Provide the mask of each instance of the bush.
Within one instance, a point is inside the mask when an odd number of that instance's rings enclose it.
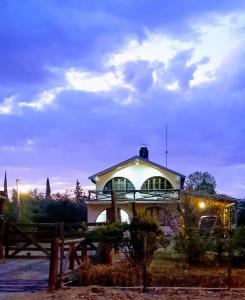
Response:
[[[113,246],[118,249],[120,243],[122,242],[123,238],[124,225],[117,222],[116,223],[105,225],[95,228],[92,232],[88,232],[87,234],[87,238],[88,242],[99,242],[96,255],[96,263],[110,264],[112,260],[112,254],[111,254]]]
[[[237,257],[239,262],[243,264],[245,263],[245,226],[240,226],[235,232],[232,238],[232,243],[234,255]]]
[[[86,270],[81,270],[81,273],[77,276],[79,276],[79,280],[81,285],[90,285],[113,286],[135,286],[141,284],[141,279],[138,275],[138,271],[128,263],[122,263],[116,266],[101,264],[95,265],[90,268]],[[152,280],[150,274],[148,274],[148,281]]]
[[[124,233],[124,237],[121,244],[121,251],[125,253],[126,256],[132,265],[136,266],[142,264],[143,254],[143,243],[145,237],[146,239],[146,254],[147,266],[151,263],[155,250],[162,246],[164,241],[163,238],[163,232],[161,231],[159,223],[157,219],[147,214],[139,214],[133,217],[130,224],[125,224]]]

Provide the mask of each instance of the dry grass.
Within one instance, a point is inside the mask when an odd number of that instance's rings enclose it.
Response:
[[[190,266],[177,258],[176,254],[172,253],[160,252],[156,252],[153,261],[151,265],[151,271],[153,275],[153,281],[152,283],[156,286],[176,286],[203,287],[227,287],[228,269],[227,265],[219,266],[214,264],[212,265],[208,265]],[[245,268],[232,268],[232,287],[245,287]]]
[[[92,266],[86,270],[82,270],[80,274],[80,281],[79,279],[81,285],[89,285],[114,286],[132,286],[139,285],[141,278],[139,269],[131,267],[129,263],[124,262],[116,265],[104,265],[100,264]]]

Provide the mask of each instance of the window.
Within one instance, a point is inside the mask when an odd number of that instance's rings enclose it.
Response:
[[[105,222],[109,221],[108,218],[108,214],[107,210],[105,210],[101,212],[98,216],[96,220],[96,223]],[[121,209],[120,208],[119,218],[120,216],[120,221],[124,223],[129,223],[130,219],[129,220],[129,216],[127,212]]]
[[[135,190],[135,188],[133,184],[127,179],[123,177],[116,177],[114,178],[113,178],[105,184],[105,185],[103,189],[104,192],[111,191],[128,191]]]
[[[173,189],[173,187],[171,183],[165,178],[164,177],[156,176],[157,177],[152,177],[146,180],[143,184],[141,188],[141,190],[160,190]]]

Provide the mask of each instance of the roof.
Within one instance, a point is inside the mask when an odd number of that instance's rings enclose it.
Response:
[[[166,167],[162,166],[147,159],[145,159],[140,156],[136,155],[124,161],[110,167],[89,177],[89,179],[93,181],[94,183],[94,179],[96,176],[100,176],[105,174],[119,167],[127,164],[136,160],[137,159],[146,163],[154,166],[164,171],[166,171],[175,175],[179,176],[183,179],[185,179],[185,175],[181,174]]]
[[[232,197],[232,196],[221,194],[208,194],[204,192],[198,191],[188,191],[184,190],[186,191],[181,191],[181,193],[187,195],[200,198],[204,198],[208,200],[212,200],[224,202],[230,202],[237,203],[241,201],[240,199]]]

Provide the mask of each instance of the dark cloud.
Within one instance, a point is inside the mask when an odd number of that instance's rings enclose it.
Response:
[[[234,58],[221,69],[215,81],[190,89],[189,84],[198,65],[207,63],[207,58],[190,66],[186,66],[192,54],[191,50],[180,53],[172,59],[167,67],[159,63],[151,63],[141,60],[126,63],[122,70],[124,80],[133,86],[136,91],[130,92],[126,87],[116,87],[108,92],[91,93],[66,89],[58,94],[55,101],[56,105],[45,107],[43,111],[22,107],[20,115],[0,115],[1,140],[0,145],[0,163],[2,172],[7,168],[10,181],[14,182],[15,177],[23,177],[24,181],[33,183],[39,182],[47,176],[60,177],[69,184],[79,178],[84,184],[88,183],[86,177],[112,164],[136,154],[142,142],[149,146],[151,159],[164,164],[164,127],[167,122],[169,129],[169,166],[185,174],[198,170],[209,170],[220,179],[218,189],[222,190],[222,177],[225,185],[229,176],[239,177],[242,172],[236,166],[245,164],[244,141],[245,124],[244,120],[244,56]],[[99,72],[108,71],[104,64],[109,55],[119,49],[133,36],[140,40],[145,36],[145,28],[156,30],[163,28],[165,32],[170,32],[176,37],[188,32],[190,19],[206,13],[225,12],[235,10],[231,1],[174,1],[170,2],[160,1],[128,1],[105,1],[2,1],[0,30],[1,44],[1,61],[0,65],[1,99],[16,94],[16,101],[30,102],[42,91],[65,85],[64,70],[74,68]],[[181,91],[169,91],[165,88],[153,85],[153,70],[162,71],[162,85],[177,80]],[[225,189],[240,196],[244,190],[231,187]],[[235,6],[244,9],[244,2],[237,1]],[[126,105],[124,100],[131,96],[131,103]],[[57,67],[55,71],[49,67]]]

